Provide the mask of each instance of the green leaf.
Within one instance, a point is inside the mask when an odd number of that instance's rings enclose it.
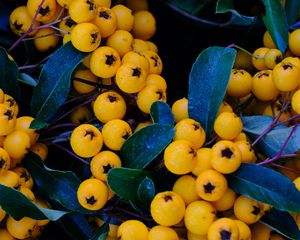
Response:
[[[252,24],[256,21],[256,17],[250,16],[241,15],[235,8],[234,5],[233,0],[218,0],[216,7],[216,13],[224,13],[231,12],[232,16],[231,17],[231,23],[234,23],[240,26],[248,26]]]
[[[229,175],[228,174],[228,179],[229,187],[238,193],[246,196],[261,202],[266,203],[270,205],[279,210],[300,213],[300,193],[297,189],[292,181],[288,178],[278,172],[274,170],[253,164],[243,163],[239,169],[235,172]]]
[[[6,50],[4,48],[0,47],[0,87],[5,93],[10,95],[14,97],[17,101],[20,97],[20,88],[18,84],[18,78],[19,72],[17,64],[13,61],[9,60]]]
[[[200,122],[206,133],[207,137],[210,136],[217,113],[225,95],[231,72],[237,51],[231,48],[215,47],[209,47],[200,53],[192,67],[189,78],[188,107],[190,117]]]
[[[104,223],[100,228],[94,235],[91,240],[106,240],[106,238],[108,234],[109,230],[109,223],[108,221]]]
[[[34,119],[31,123],[29,128],[39,130],[44,128],[48,126],[48,123],[45,121],[41,119]]]
[[[48,219],[52,221],[56,221],[57,220],[69,212],[49,209],[44,208],[39,206],[30,200],[22,193],[12,188],[0,184],[0,203],[1,207],[6,213],[14,218],[14,219],[19,220],[24,217],[30,217],[37,220]]]
[[[38,83],[33,92],[32,100],[31,105],[31,111],[35,117],[41,119],[45,119],[56,112],[58,109],[66,100],[70,90],[71,80],[71,75],[73,71],[76,67],[87,54],[77,50],[73,47],[71,41],[57,50],[48,60],[44,65],[40,74]]]
[[[287,212],[281,211],[278,210],[273,208],[264,215],[260,220],[262,223],[268,226],[275,231],[280,234],[291,240],[296,240],[300,239],[300,233],[298,229],[298,227],[291,215]]]
[[[281,0],[261,0],[263,3],[265,7],[264,13],[262,15],[263,20],[266,27],[277,47],[281,52],[285,52],[286,49],[288,44],[288,27],[287,18],[284,10],[280,1]]]
[[[90,240],[93,234],[90,226],[85,215],[80,213],[73,213],[65,216],[60,219],[59,222],[65,231],[75,240]]]
[[[156,124],[152,124],[154,125],[147,126],[141,129],[128,138],[122,147],[120,153],[122,161],[123,166],[131,168],[142,169],[149,165],[165,148],[168,144],[172,141],[174,133],[174,129],[172,126]]]
[[[37,85],[37,80],[32,77],[29,75],[25,73],[20,73],[18,77],[18,81],[28,85],[34,87]]]
[[[65,208],[71,211],[84,213],[89,214],[94,213],[94,211],[90,211],[83,208],[79,203],[77,199],[77,190],[81,182],[79,178],[71,171],[64,171],[54,170],[46,167],[38,156],[30,152],[22,161],[34,179],[35,185],[40,192],[45,196],[53,201],[57,202]]]
[[[141,182],[138,187],[137,192],[138,199],[141,204],[146,207],[149,207],[155,195],[155,186],[153,181],[149,177],[145,177]]]
[[[135,202],[135,203],[139,202],[138,189],[140,185],[148,175],[149,178],[150,174],[150,173],[146,171],[137,169],[121,168],[111,168],[113,169],[109,170],[107,178],[107,182],[112,191],[116,193],[119,196],[125,199],[125,200],[129,200]]]
[[[273,157],[277,154],[279,149],[281,148],[288,137],[292,130],[292,127],[289,128],[284,125],[279,125],[264,136],[257,144],[257,145],[264,154],[269,157]],[[243,125],[243,129],[253,141],[272,123],[272,118],[268,117],[260,116],[252,116],[248,117],[242,117]],[[290,154],[295,152],[300,149],[300,141],[298,140],[300,137],[300,126],[293,133],[289,141],[284,149],[283,148],[282,154]]]
[[[297,21],[299,12],[300,10],[300,1],[298,0],[286,0],[285,7],[285,12],[287,17],[287,21],[289,25],[291,25]]]
[[[209,3],[209,0],[168,0],[167,2],[172,5],[185,11],[193,15],[195,15],[201,11],[204,6],[208,3]]]
[[[168,104],[160,101],[159,101],[152,103],[150,110],[150,114],[153,122],[156,123],[170,125],[174,126],[174,116]]]

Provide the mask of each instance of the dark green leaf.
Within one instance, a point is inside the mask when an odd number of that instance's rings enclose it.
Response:
[[[59,221],[61,225],[68,234],[75,240],[90,240],[93,234],[90,226],[85,215],[80,213],[74,213],[67,215],[60,219]]]
[[[29,128],[34,129],[35,129],[39,130],[44,128],[48,126],[48,123],[45,121],[41,119],[34,119],[31,123]]]
[[[1,207],[4,211],[15,219],[19,220],[24,217],[30,217],[37,220],[48,219],[52,221],[56,221],[63,216],[69,212],[49,209],[43,208],[37,205],[20,192],[14,189],[0,184],[0,203]]]
[[[289,25],[291,25],[297,21],[299,12],[300,10],[300,1],[298,0],[286,0],[285,7],[285,12],[287,17],[287,21]]]
[[[127,200],[130,200],[136,203],[137,202],[139,201],[138,195],[138,191],[137,191],[141,183],[148,175],[149,178],[149,173],[146,171],[137,169],[121,168],[112,168],[108,173],[107,181],[109,186],[113,192],[114,192],[119,196]]]
[[[298,229],[298,227],[291,215],[287,212],[280,211],[276,209],[273,208],[273,209],[265,214],[260,220],[263,223],[271,228],[275,231],[289,239],[295,240],[299,240],[300,238],[300,233]]]
[[[174,130],[172,126],[156,124],[152,124],[154,125],[147,126],[141,129],[128,138],[122,147],[120,152],[123,166],[131,168],[142,169],[151,163],[165,148],[172,140],[174,134]]]
[[[160,101],[156,101],[158,102],[154,102],[151,106],[150,112],[152,120],[155,123],[170,125],[174,126],[174,116],[168,104]]]
[[[36,118],[45,119],[55,112],[66,100],[70,90],[71,80],[71,74],[75,68],[87,54],[87,53],[80,52],[74,48],[70,42],[61,47],[53,54],[51,56],[43,67],[41,73],[39,77],[39,81],[33,92],[31,108],[32,112]]]
[[[241,15],[236,9],[235,11],[233,0],[218,0],[216,7],[216,13],[224,13],[231,12],[232,14],[231,19],[231,23],[234,23],[240,26],[248,26],[252,24],[256,21],[256,17],[250,16]]]
[[[287,18],[285,12],[281,3],[280,0],[261,0],[263,3],[265,7],[264,12],[262,15],[263,20],[267,29],[271,36],[277,47],[281,52],[285,52],[286,49],[288,44],[288,27]]]
[[[228,176],[228,182],[230,187],[236,192],[261,202],[266,203],[280,210],[284,211],[295,212],[300,213],[300,193],[297,189],[292,181],[288,178],[278,172],[274,170],[253,164],[249,164],[243,163],[239,169],[235,172],[229,175]]]
[[[77,199],[77,190],[81,182],[79,178],[72,172],[68,171],[64,171],[54,170],[49,168],[45,166],[38,156],[30,152],[22,161],[34,179],[35,185],[40,192],[48,198],[53,201],[57,202],[65,208],[75,212],[79,212],[87,214],[94,213],[94,212],[84,209],[79,203]]]
[[[213,47],[209,47],[200,53],[192,67],[189,78],[189,87],[188,100],[189,116],[201,123],[208,137],[210,136],[217,113],[225,95],[231,71],[236,56],[236,52],[233,48]]]
[[[200,12],[203,7],[210,1],[206,0],[168,0],[169,4],[170,4],[183,10],[193,15],[195,15]]]
[[[108,236],[109,228],[109,222],[105,222],[100,228],[94,235],[91,240],[106,240],[107,234]]]
[[[18,84],[18,78],[19,72],[17,64],[13,61],[9,60],[6,50],[4,48],[0,47],[0,88],[7,94],[13,96],[17,101],[20,97],[20,88]]]
[[[287,127],[284,125],[279,125],[264,136],[257,144],[257,145],[263,153],[269,157],[273,157],[277,154],[279,149],[281,148],[288,137],[292,130],[292,127]],[[272,121],[272,117],[260,116],[253,116],[249,117],[242,117],[243,125],[243,129],[253,141],[270,125]],[[298,140],[300,137],[300,128],[298,127],[294,132],[286,146],[283,150],[282,154],[290,154],[295,152],[300,149],[300,141]]]
[[[137,191],[138,199],[141,204],[146,207],[149,207],[151,202],[154,197],[155,193],[155,187],[154,183],[150,178],[146,177],[141,181],[141,182],[138,187]]]
[[[29,75],[25,73],[20,73],[18,79],[18,81],[28,85],[31,86],[35,87],[37,84],[37,80],[33,78]]]

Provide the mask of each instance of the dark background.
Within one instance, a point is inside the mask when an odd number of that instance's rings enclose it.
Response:
[[[163,62],[163,71],[162,75],[166,80],[168,84],[168,103],[171,104],[176,100],[183,97],[187,97],[188,81],[190,70],[194,61],[201,51],[207,47],[212,46],[226,46],[233,43],[237,44],[250,51],[262,45],[262,35],[265,30],[263,27],[252,26],[248,27],[238,27],[234,26],[220,27],[213,27],[198,23],[177,13],[163,3],[163,1],[153,0],[149,0],[150,10],[154,15],[157,21],[157,31],[155,35],[151,40],[157,44],[159,50],[159,54]],[[58,222],[53,222],[48,225],[43,233],[41,239],[46,240],[59,239],[66,240],[71,239],[63,230]],[[0,0],[0,26],[5,26],[7,20],[4,5],[14,6],[14,2],[8,1]],[[17,56],[20,63],[24,60],[22,54]],[[38,53],[32,58],[40,58],[42,54]],[[6,34],[0,29],[0,38]],[[22,50],[16,49],[17,52]]]

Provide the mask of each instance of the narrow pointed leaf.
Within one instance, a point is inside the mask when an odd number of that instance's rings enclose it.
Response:
[[[288,24],[291,25],[297,21],[299,12],[300,10],[300,1],[298,0],[286,0],[285,6],[285,10],[287,18]]]

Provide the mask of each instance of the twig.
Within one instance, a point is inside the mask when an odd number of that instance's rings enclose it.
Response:
[[[51,55],[51,54],[47,56],[38,62],[39,63],[29,65],[21,66],[20,65],[19,70],[22,70],[29,69],[37,67],[45,61],[48,60]]]

